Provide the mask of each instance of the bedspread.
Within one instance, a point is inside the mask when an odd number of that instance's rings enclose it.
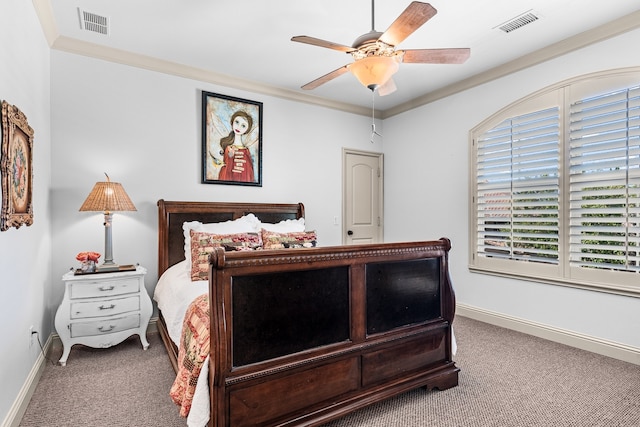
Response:
[[[197,381],[203,365],[209,354],[210,348],[210,334],[209,303],[208,294],[203,294],[195,299],[189,306],[184,318],[178,361],[178,373],[170,391],[170,396],[175,403],[180,406],[180,415],[186,417],[189,413],[196,387]]]

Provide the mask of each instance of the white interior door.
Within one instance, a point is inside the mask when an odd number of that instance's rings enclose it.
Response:
[[[343,149],[343,236],[342,240],[343,244],[379,243],[383,241],[383,154]]]

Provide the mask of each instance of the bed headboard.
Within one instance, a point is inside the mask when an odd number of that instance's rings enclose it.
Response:
[[[199,221],[203,223],[222,222],[239,218],[249,213],[253,213],[263,222],[274,223],[288,219],[296,219],[304,217],[304,207],[303,203],[291,204],[257,203],[196,202],[190,201],[166,201],[161,199],[157,202],[158,208],[158,277],[168,268],[184,259],[184,238],[182,224],[187,221]]]

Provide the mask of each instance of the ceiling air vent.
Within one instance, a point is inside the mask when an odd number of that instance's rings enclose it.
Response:
[[[496,27],[506,33],[509,33],[513,31],[538,20],[539,16],[532,11],[528,11]]]
[[[78,11],[80,20],[81,29],[107,35],[109,34],[109,18],[85,11],[79,8],[78,7]]]

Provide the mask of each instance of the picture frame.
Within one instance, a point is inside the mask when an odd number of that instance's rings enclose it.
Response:
[[[0,169],[2,184],[2,209],[0,215],[0,231],[5,231],[12,227],[19,228],[23,225],[30,226],[33,222],[33,207],[32,203],[33,181],[33,159],[32,152],[33,148],[34,130],[29,126],[27,118],[19,108],[3,100],[1,105],[2,139]]]
[[[253,101],[209,92],[202,90],[202,183],[209,184],[224,184],[254,186],[262,187],[262,122],[263,106],[262,102]]]

